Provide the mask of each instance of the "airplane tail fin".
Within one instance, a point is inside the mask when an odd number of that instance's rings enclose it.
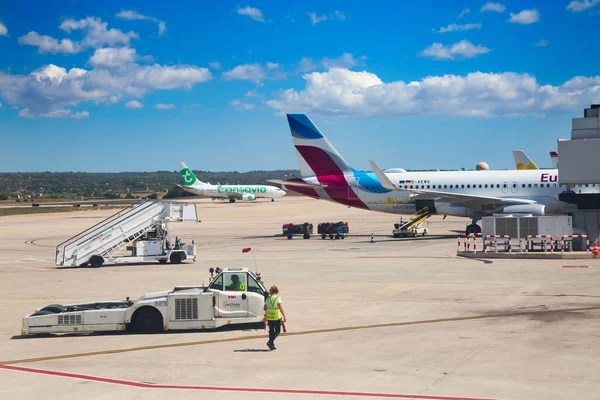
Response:
[[[185,187],[193,186],[197,184],[204,184],[204,182],[198,180],[191,170],[191,169],[188,168],[184,162],[180,162],[179,164],[180,168],[180,173],[183,185]]]
[[[515,162],[517,170],[535,170],[539,169],[537,165],[530,159],[524,151],[520,150],[513,150],[513,155]]]
[[[298,157],[301,175],[302,177],[338,174],[351,171],[351,169],[334,147],[325,137],[307,115],[303,114],[287,114],[287,117],[293,141]]]

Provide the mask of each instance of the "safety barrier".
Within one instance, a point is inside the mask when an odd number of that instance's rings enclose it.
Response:
[[[578,234],[574,235],[563,235],[561,239],[561,254],[564,254],[565,245],[566,239],[579,238],[586,238],[586,253],[590,253],[590,243],[588,235],[582,234]],[[571,251],[573,251],[572,247],[572,243],[570,247]]]
[[[464,240],[463,244],[464,248],[464,251],[476,253],[477,249],[476,248],[476,241],[477,237],[482,237],[482,233],[472,233],[468,235],[463,234],[459,234],[458,241],[458,249],[460,252],[460,239],[463,238]]]
[[[486,235],[483,241],[483,248],[485,253],[489,252],[488,251],[488,247],[492,245],[492,238],[493,240],[493,245],[497,254],[498,250],[498,240],[503,240],[505,245],[506,246],[509,253],[512,253],[512,246],[511,237],[503,234],[499,235],[491,234],[493,235]],[[488,241],[490,242],[489,246],[485,243]]]
[[[528,253],[530,249],[530,244],[531,246],[531,250],[533,250],[533,240],[536,239],[542,239],[542,243],[544,252],[547,252],[546,247],[546,242],[548,241],[550,242],[550,246],[551,254],[553,254],[554,248],[553,237],[550,235],[528,235],[526,238],[526,253]]]

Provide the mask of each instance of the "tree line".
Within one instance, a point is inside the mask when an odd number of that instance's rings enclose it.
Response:
[[[19,192],[23,197],[59,199],[84,198],[114,198],[123,196],[132,197],[136,194],[170,191],[175,193],[182,193],[176,185],[181,183],[179,171],[157,171],[153,172],[88,173],[80,172],[47,172],[25,173],[0,173],[0,200],[18,197]],[[199,180],[216,184],[268,184],[267,179],[283,179],[299,176],[299,170],[278,170],[270,171],[258,170],[249,172],[227,171],[223,172],[193,171]]]

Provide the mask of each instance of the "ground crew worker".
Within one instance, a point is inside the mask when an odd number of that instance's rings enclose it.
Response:
[[[232,282],[230,285],[226,286],[226,290],[239,291],[243,291],[245,290],[245,286],[240,280],[238,275],[236,274],[231,275]]]
[[[269,295],[266,300],[264,308],[266,312],[266,317],[269,328],[269,341],[266,343],[270,350],[275,350],[276,348],[274,342],[281,331],[281,324],[286,321],[285,313],[279,295],[279,291],[276,286],[272,286],[269,290]]]

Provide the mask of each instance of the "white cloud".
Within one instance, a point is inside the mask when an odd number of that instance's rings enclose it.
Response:
[[[236,111],[244,111],[252,109],[255,107],[255,104],[249,103],[244,103],[242,102],[238,99],[234,99],[231,103],[231,105],[235,107]]]
[[[4,24],[0,22],[0,36],[8,36],[8,32],[7,28]]]
[[[24,106],[32,116],[42,116],[54,110],[90,101],[97,103],[113,103],[123,96],[127,96],[140,98],[146,94],[157,90],[190,89],[193,85],[210,80],[212,76],[208,69],[185,65],[169,66],[162,66],[157,64],[149,66],[141,66],[137,64],[128,64],[116,69],[97,69],[88,70],[77,68],[73,68],[68,71],[64,68],[51,64],[42,67],[29,74],[15,75],[0,72],[0,95],[8,104]]]
[[[88,111],[84,111],[82,112],[77,112],[71,115],[71,118],[78,119],[82,119],[89,118],[90,115]]]
[[[257,64],[243,64],[237,66],[231,70],[223,73],[222,75],[223,79],[228,80],[249,80],[253,82],[258,84],[267,77],[264,69],[261,65]]]
[[[314,64],[312,59],[307,57],[303,57],[300,62],[300,71],[303,72],[310,72],[315,70],[317,68]]]
[[[465,76],[455,75],[431,76],[412,82],[397,81],[386,83],[374,74],[364,71],[358,72],[340,68],[334,68],[327,72],[315,72],[303,75],[306,85],[303,90],[287,89],[277,97],[267,102],[269,106],[277,110],[279,114],[300,110],[307,113],[360,117],[402,115],[506,116],[525,115],[540,115],[551,112],[575,111],[600,100],[600,77],[574,77],[560,86],[542,85],[531,75],[508,72],[502,73],[471,72]]]
[[[209,66],[214,69],[221,69],[222,67],[222,66],[219,61],[212,61],[214,62],[209,62]]]
[[[316,24],[327,20],[329,18],[325,15],[320,15],[320,16],[313,12],[310,12],[306,14],[308,14],[310,19],[313,26],[316,25]]]
[[[467,14],[471,12],[472,11],[468,8],[467,8],[463,10],[462,10],[458,16],[457,19],[461,19],[462,18]]]
[[[265,22],[264,18],[262,14],[261,10],[258,9],[250,6],[247,6],[242,8],[238,7],[237,12],[238,14],[250,17],[254,20],[261,22]]]
[[[267,62],[266,65],[267,69],[277,69],[279,68],[279,64],[277,63],[271,62]]]
[[[130,100],[132,101],[128,101],[125,105],[126,108],[133,109],[138,109],[144,107],[144,105],[140,102],[136,100]]]
[[[489,11],[497,12],[501,13],[505,11],[506,7],[502,4],[500,3],[488,2],[482,6],[480,10],[480,12]]]
[[[122,47],[120,48],[105,48],[97,49],[89,61],[93,66],[98,67],[112,68],[122,66],[122,65],[136,61],[138,57],[136,50],[128,47]]]
[[[508,22],[512,23],[525,24],[529,24],[534,23],[539,21],[539,12],[535,9],[530,10],[521,10],[518,14],[510,13],[510,17]]]
[[[165,109],[172,109],[176,107],[172,104],[169,104],[159,103],[154,106],[155,109],[167,110]]]
[[[331,14],[331,19],[334,20],[346,20],[346,16],[345,16],[344,12],[340,11],[333,11]]]
[[[482,25],[481,23],[471,23],[460,25],[454,23],[452,24],[447,25],[449,26],[439,28],[439,30],[435,33],[442,33],[458,31],[465,31],[477,29],[481,29]]]
[[[593,7],[598,4],[600,4],[600,0],[574,0],[569,3],[566,8],[567,9],[571,10],[573,12],[580,12],[588,9]]]
[[[475,57],[478,55],[487,53],[493,50],[481,45],[476,46],[466,40],[464,40],[450,45],[444,45],[440,43],[434,43],[422,51],[419,55],[426,57],[430,57],[439,60],[443,59],[450,60],[454,60],[456,56],[466,59]]]
[[[359,64],[359,62],[352,54],[348,53],[344,53],[344,54],[337,58],[323,58],[321,62],[325,68],[337,68],[335,67],[344,68],[349,68],[355,66]],[[360,56],[358,59],[363,60],[367,58],[364,56]]]
[[[64,20],[61,24],[59,28],[70,34],[73,30],[83,30],[85,34],[82,45],[87,48],[97,48],[106,44],[110,45],[121,44],[128,45],[131,39],[139,39],[138,34],[132,31],[125,33],[115,28],[107,29],[108,24],[107,22],[103,22],[101,18],[87,17],[88,18],[77,20],[70,19]]]
[[[549,45],[549,41],[544,39],[539,39],[541,40],[534,45],[537,47],[547,47]]]
[[[332,12],[328,15],[322,14],[324,15],[318,15],[317,13],[313,12],[308,12],[307,15],[308,15],[313,26],[321,22],[323,22],[329,20],[334,20],[345,21],[346,19],[345,13],[342,11],[337,10]]]
[[[117,19],[118,18],[130,20],[144,20],[153,22],[157,23],[159,31],[159,35],[166,33],[166,26],[165,22],[157,18],[141,14],[131,10],[124,10],[116,14]]]
[[[22,118],[49,117],[47,118],[63,118],[82,119],[89,118],[90,115],[88,111],[85,111],[72,113],[72,110],[68,109],[59,108],[55,109],[43,114],[37,114],[33,113],[27,108],[20,110],[18,116]]]
[[[79,20],[68,19],[63,21],[60,26],[61,29],[69,34],[75,30],[82,30],[85,32],[82,42],[73,41],[67,38],[59,40],[46,35],[40,35],[36,32],[32,31],[23,36],[19,37],[18,43],[38,47],[39,53],[56,53],[75,54],[90,48],[99,48],[106,44],[111,46],[118,44],[128,45],[131,39],[139,39],[137,33],[131,31],[126,33],[114,28],[108,29],[108,24],[99,18],[89,17]]]
[[[82,51],[82,47],[80,43],[74,42],[69,39],[63,39],[59,41],[56,39],[46,35],[42,36],[37,33],[37,32],[31,31],[25,35],[18,38],[18,43],[38,47],[38,52],[43,54],[46,53],[51,53],[55,54],[57,53],[74,54]]]

